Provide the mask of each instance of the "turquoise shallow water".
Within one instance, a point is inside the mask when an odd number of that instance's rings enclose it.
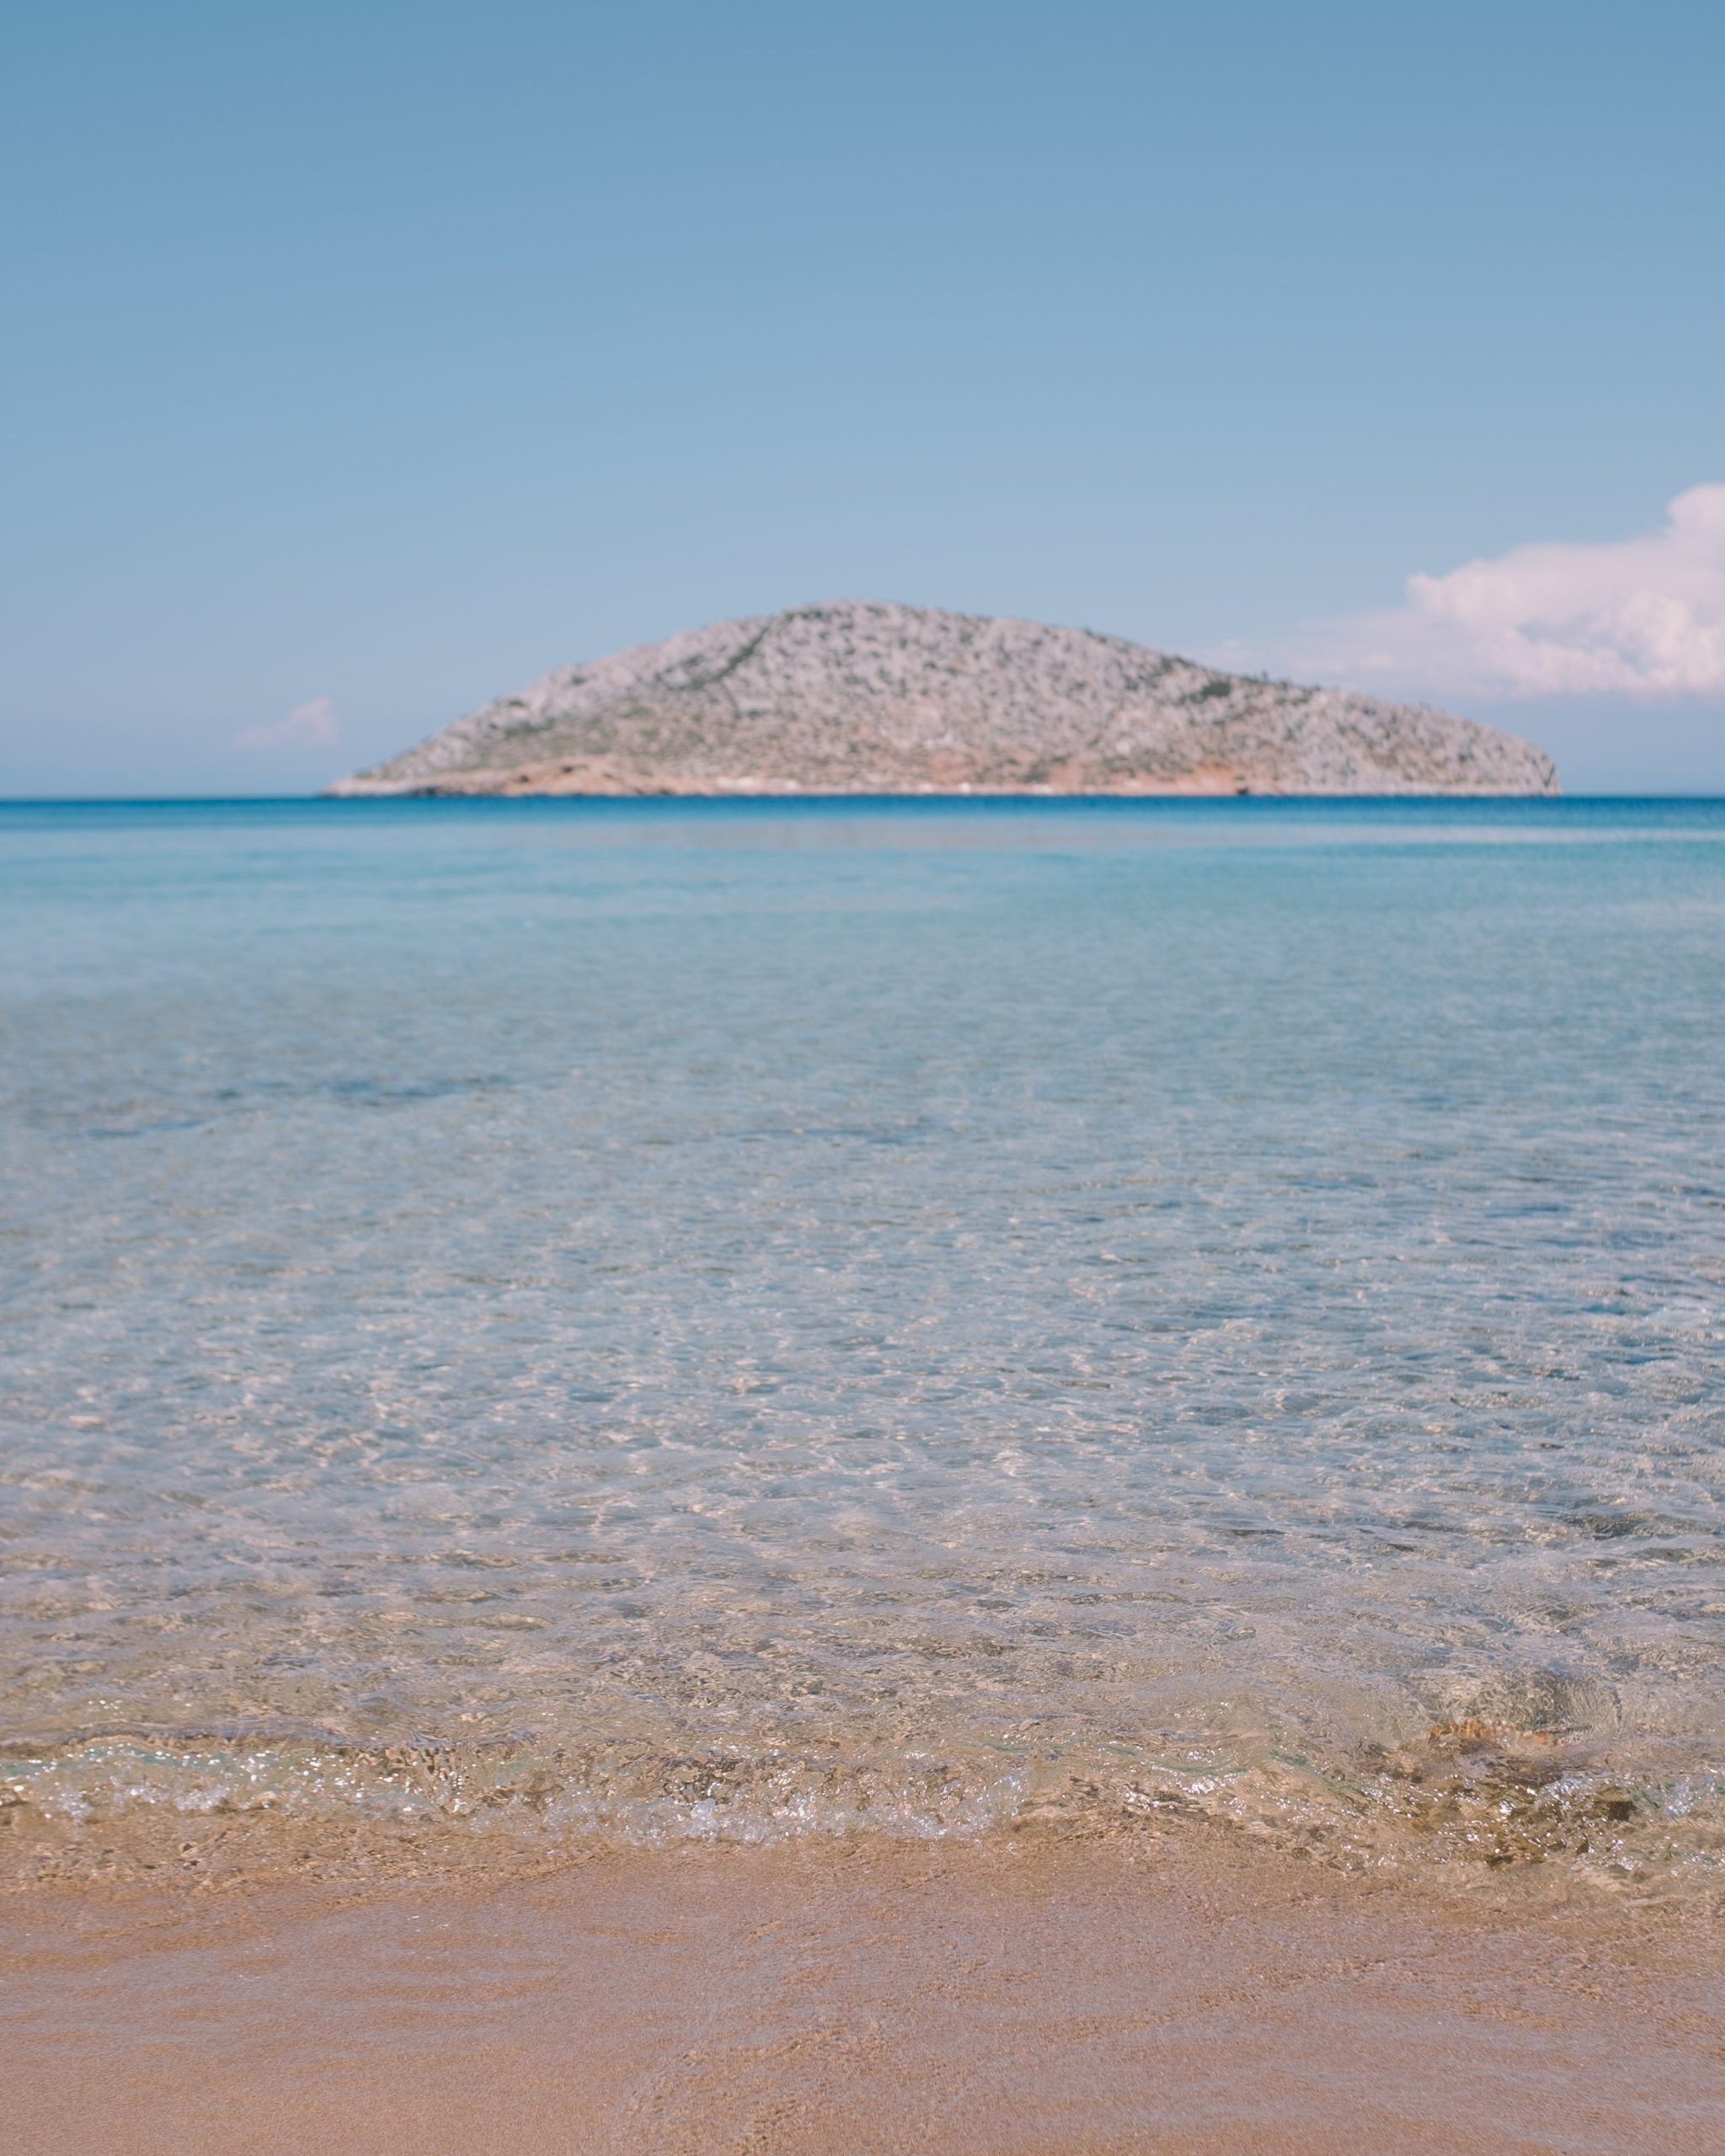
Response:
[[[526,1847],[596,1827],[634,1834],[950,1830],[1215,1813],[1360,1861],[1530,1854],[1713,1876],[1724,1756],[1725,807],[1703,803],[407,803],[20,808],[1,811],[5,1325],[0,1354],[0,1764],[24,1838],[259,1817],[312,1838],[365,1820]]]

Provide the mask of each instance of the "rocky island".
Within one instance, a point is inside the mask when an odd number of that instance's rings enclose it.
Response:
[[[332,795],[1167,794],[1557,794],[1552,759],[1521,739],[1439,710],[1226,673],[1088,631],[879,603],[843,601],[718,624],[547,674],[525,691],[495,700],[391,760],[335,782]]]

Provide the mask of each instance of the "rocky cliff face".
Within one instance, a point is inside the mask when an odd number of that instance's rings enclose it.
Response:
[[[1529,743],[1459,717],[1349,694],[1236,677],[1090,632],[883,604],[842,601],[717,625],[547,675],[521,693],[494,701],[394,759],[337,782],[333,794],[1167,793],[1557,793],[1553,761]]]

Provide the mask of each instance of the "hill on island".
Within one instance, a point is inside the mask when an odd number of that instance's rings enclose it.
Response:
[[[331,794],[647,795],[1001,793],[1006,794],[1556,794],[1559,785],[1551,758],[1525,740],[1457,716],[1345,692],[1231,675],[1088,631],[879,603],[843,601],[718,624],[547,674],[525,691],[495,700],[391,760],[336,782]]]

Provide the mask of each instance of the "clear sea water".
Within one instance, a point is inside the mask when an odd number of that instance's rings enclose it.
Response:
[[[347,1850],[531,1855],[576,1837],[1098,1831],[1219,1819],[1346,1864],[1545,1860],[1636,1878],[1717,1877],[1725,1756],[1725,804],[1242,803],[419,803],[26,807],[2,810],[4,1330],[0,1346],[0,1764],[14,1851],[110,1853]]]

